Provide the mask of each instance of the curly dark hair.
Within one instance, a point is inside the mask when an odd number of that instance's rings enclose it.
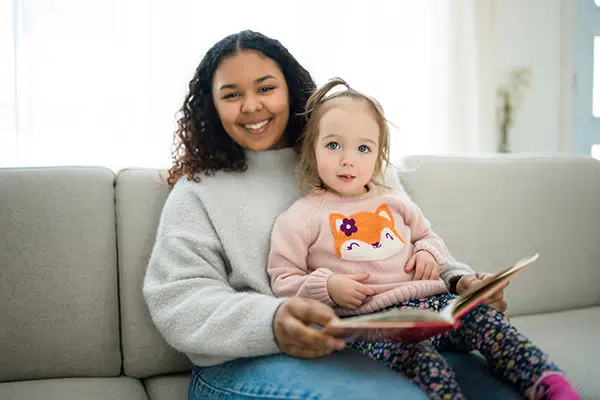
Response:
[[[189,84],[189,91],[179,112],[178,127],[174,134],[172,158],[173,165],[169,170],[168,183],[171,188],[185,174],[190,180],[201,181],[197,173],[202,172],[209,176],[219,170],[232,171],[243,171],[247,168],[244,150],[225,131],[219,118],[215,107],[211,89],[213,76],[221,61],[246,49],[257,50],[276,62],[284,75],[289,91],[290,114],[285,133],[286,142],[299,151],[307,118],[303,115],[308,98],[316,90],[316,86],[309,72],[304,68],[299,63],[280,42],[255,31],[245,30],[226,37],[215,44],[206,54],[195,71],[194,77]]]

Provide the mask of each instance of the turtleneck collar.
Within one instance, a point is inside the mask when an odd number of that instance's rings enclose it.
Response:
[[[288,175],[290,170],[294,172],[297,162],[297,155],[293,148],[290,147],[277,150],[255,151],[249,150],[245,150],[248,169],[254,173],[265,173],[271,175],[275,175],[284,174]]]

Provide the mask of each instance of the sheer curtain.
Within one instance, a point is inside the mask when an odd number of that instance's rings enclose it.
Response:
[[[476,81],[466,92],[456,85],[456,77],[468,79],[472,72],[463,65],[475,63],[476,51],[462,51],[475,45],[475,30],[460,31],[465,18],[475,18],[474,1],[428,0],[313,1],[283,2],[277,0],[216,2],[140,0],[63,0],[50,2],[43,0],[1,0],[0,75],[0,166],[101,165],[116,169],[133,166],[164,167],[169,165],[172,136],[177,114],[197,64],[210,46],[226,35],[244,29],[253,29],[280,40],[311,73],[319,86],[333,76],[342,76],[355,88],[378,98],[393,124],[392,157],[397,161],[404,154],[470,152],[480,147],[461,140],[479,130],[476,114],[467,112],[479,94]]]
[[[494,64],[494,39],[492,9],[492,0],[457,0],[452,2],[447,12],[448,18],[448,48],[448,78],[444,83],[448,89],[446,109],[448,113],[447,141],[449,153],[466,155],[481,152],[493,152],[496,148]]]

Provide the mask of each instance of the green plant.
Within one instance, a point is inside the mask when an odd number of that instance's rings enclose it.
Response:
[[[526,67],[513,68],[509,73],[505,83],[501,85],[497,88],[497,94],[499,101],[499,122],[500,138],[498,146],[498,152],[503,153],[509,152],[509,132],[515,122],[515,116],[516,112],[523,102],[524,90],[530,85],[533,75],[530,68]]]

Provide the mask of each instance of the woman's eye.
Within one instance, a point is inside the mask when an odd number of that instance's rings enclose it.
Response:
[[[340,146],[339,143],[335,142],[331,142],[327,144],[327,147],[332,150],[336,150],[341,147]]]
[[[275,87],[269,86],[268,87],[264,87],[260,88],[260,92],[264,93],[275,89]]]
[[[358,147],[359,152],[363,153],[367,153],[371,151],[370,150],[369,147],[365,145],[362,145]]]
[[[223,99],[231,99],[237,97],[239,97],[239,93],[230,93],[223,96]]]

